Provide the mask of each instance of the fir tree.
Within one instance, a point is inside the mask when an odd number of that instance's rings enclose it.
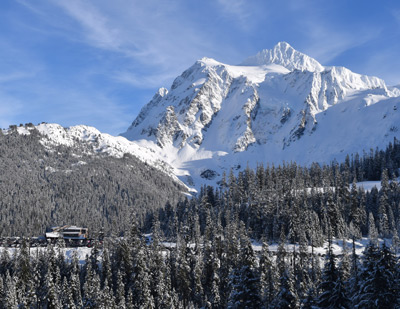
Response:
[[[261,303],[259,292],[260,291],[259,284],[259,278],[257,273],[255,270],[255,256],[250,241],[243,234],[241,241],[241,258],[237,267],[232,272],[230,280],[230,285],[231,289],[228,304],[229,307],[234,308],[259,308]]]
[[[293,276],[290,266],[283,271],[279,280],[279,291],[272,304],[273,308],[299,308],[299,299],[295,289],[294,284]]]
[[[334,254],[333,256],[331,239],[329,239],[328,251],[326,255],[326,260],[322,276],[322,280],[318,288],[319,290],[319,296],[317,300],[317,305],[321,308],[349,308],[350,302],[347,297],[345,287],[337,269]]]
[[[120,271],[118,269],[117,274],[117,281],[116,294],[116,303],[117,303],[119,308],[124,309],[126,308],[125,289],[125,285],[124,284],[122,275]]]
[[[267,306],[272,303],[274,297],[276,292],[277,281],[276,280],[275,269],[271,259],[269,250],[267,242],[263,240],[262,247],[259,264],[260,282],[260,296],[263,304]]]
[[[378,232],[376,228],[375,221],[374,217],[372,213],[369,213],[369,217],[368,219],[369,225],[368,234],[370,241],[371,241],[375,244],[379,243],[378,242]]]
[[[47,308],[52,309],[57,309],[62,308],[60,302],[59,297],[58,288],[54,275],[53,271],[50,269],[49,270],[46,277],[46,287],[47,293],[46,298],[47,304]]]
[[[75,309],[76,307],[73,297],[72,290],[70,285],[65,276],[63,279],[62,285],[61,302],[62,308],[64,308]]]
[[[150,309],[155,308],[154,301],[151,291],[150,272],[147,265],[146,260],[149,259],[145,251],[144,245],[137,253],[135,260],[136,260],[135,271],[135,277],[133,283],[133,300],[136,307],[143,308],[148,308]]]
[[[193,265],[191,268],[191,285],[192,295],[191,297],[194,302],[198,307],[202,307],[203,303],[203,293],[204,295],[202,280],[202,275],[204,270],[203,263],[203,257],[199,247],[198,245],[195,249],[195,253],[191,256],[191,264]]]
[[[356,298],[354,300],[355,306],[362,308],[396,308],[398,299],[398,282],[396,276],[395,278],[396,265],[395,257],[388,247],[384,243],[381,249],[371,244],[365,249],[364,255],[363,270],[361,277],[362,279]]]
[[[190,298],[191,287],[190,280],[190,271],[191,273],[190,265],[188,259],[188,247],[186,241],[182,238],[178,236],[178,241],[176,249],[177,256],[175,270],[176,268],[176,284],[177,290],[180,295],[181,299],[183,302],[184,306],[187,306]]]
[[[104,286],[101,292],[101,296],[99,299],[99,308],[110,309],[116,309],[118,308],[114,297],[112,291],[109,286],[107,279],[106,279],[104,283]]]
[[[85,307],[92,308],[96,308],[98,305],[100,293],[100,278],[99,278],[97,273],[93,270],[91,261],[87,257],[85,261],[86,273],[83,289],[83,306]]]
[[[0,308],[5,308],[5,294],[4,287],[3,278],[0,274]]]

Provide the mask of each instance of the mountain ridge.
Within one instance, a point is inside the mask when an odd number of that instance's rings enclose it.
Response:
[[[235,66],[222,63],[210,58],[202,58],[176,78],[168,91],[163,88],[140,112],[137,118],[122,136],[141,145],[151,148],[170,164],[182,171],[180,176],[185,175],[203,183],[201,176],[204,171],[211,170],[220,175],[229,168],[229,164],[243,167],[248,162],[280,163],[284,160],[297,160],[301,163],[322,162],[336,158],[341,160],[343,154],[386,145],[396,134],[396,121],[400,120],[396,112],[400,91],[395,87],[388,87],[382,79],[355,73],[344,67],[324,66],[314,59],[294,49],[288,43],[280,42],[272,50],[265,50]],[[361,135],[363,147],[346,131],[359,130],[351,124],[356,123],[370,136]],[[375,131],[365,128],[365,124],[380,124],[380,128]],[[384,113],[382,122],[376,115]],[[342,119],[346,119],[350,124],[344,124]],[[372,106],[380,103],[378,108]],[[334,145],[328,144],[329,139]]]
[[[299,67],[302,58],[305,64],[313,63],[312,58],[294,50],[289,44],[280,43],[266,54],[281,56],[283,66],[272,61],[257,65],[228,65],[206,57],[197,61],[174,80],[170,89],[160,88],[140,112],[126,132],[117,137],[102,133],[94,128],[82,125],[64,128],[56,124],[42,124],[35,127],[42,135],[41,143],[51,151],[59,144],[75,149],[82,144],[89,155],[101,155],[121,158],[126,154],[130,154],[170,176],[177,183],[186,185],[188,190],[199,189],[202,184],[216,185],[224,174],[232,168],[239,171],[247,166],[254,167],[258,164],[277,164],[293,161],[303,165],[345,160],[345,155],[377,148],[384,148],[395,138],[400,138],[399,127],[400,88],[387,86],[382,79],[354,73],[347,68],[330,66],[315,70],[315,65],[309,70],[296,68],[290,69],[285,60],[294,59]],[[14,127],[19,134],[30,134],[31,126]],[[284,58],[282,50],[288,52]]]

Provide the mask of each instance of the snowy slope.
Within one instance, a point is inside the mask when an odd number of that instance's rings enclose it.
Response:
[[[198,61],[174,81],[170,89],[161,88],[143,109],[126,132],[121,135],[141,146],[153,150],[157,156],[175,168],[178,176],[190,185],[198,187],[203,183],[215,184],[223,173],[232,167],[243,168],[247,165],[254,166],[258,163],[277,163],[294,160],[302,164],[308,164],[314,161],[325,162],[335,159],[342,160],[346,154],[378,147],[385,147],[395,136],[399,138],[400,110],[400,90],[395,87],[389,87],[379,78],[356,74],[343,67],[324,67],[314,59],[294,49],[287,43],[281,41],[272,50],[264,50],[236,66],[221,63],[207,57]]]

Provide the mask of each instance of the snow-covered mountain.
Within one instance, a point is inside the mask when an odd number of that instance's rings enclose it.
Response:
[[[84,155],[99,155],[110,156],[118,158],[122,158],[126,153],[134,156],[144,163],[156,168],[169,176],[178,183],[185,186],[182,182],[175,174],[179,174],[176,169],[160,158],[155,151],[150,148],[143,147],[120,136],[116,137],[99,131],[96,128],[84,125],[79,125],[65,128],[58,124],[43,123],[36,126],[30,125],[21,126],[4,130],[0,130],[3,134],[7,134],[11,131],[15,130],[22,135],[30,135],[32,130],[37,129],[41,135],[40,143],[45,146],[48,151],[54,152],[55,146],[62,145],[71,148],[74,152],[76,156]]]
[[[212,184],[219,179],[224,170],[228,172],[231,167],[243,168],[247,165],[254,166],[258,163],[278,163],[295,160],[299,163],[328,162],[333,159],[342,160],[346,154],[386,146],[395,136],[399,137],[400,113],[400,90],[395,87],[389,87],[379,78],[356,74],[343,67],[325,67],[314,59],[294,49],[288,43],[280,42],[272,50],[265,50],[247,59],[240,65],[228,65],[209,58],[201,59],[175,79],[170,89],[161,88],[141,111],[126,132],[121,135],[141,146],[153,150],[156,155],[175,168],[176,174],[187,183],[196,187],[205,182]]]

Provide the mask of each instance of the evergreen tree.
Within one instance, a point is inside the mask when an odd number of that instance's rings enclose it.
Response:
[[[92,264],[88,257],[85,259],[86,275],[84,280],[83,293],[83,306],[89,308],[95,308],[99,305],[100,288],[100,279],[95,271],[92,267]]]
[[[233,269],[230,280],[230,285],[231,289],[228,304],[229,307],[234,308],[259,308],[261,303],[259,292],[260,291],[259,284],[259,278],[255,268],[255,258],[251,243],[249,239],[242,234],[241,243],[241,251],[239,263],[237,267]]]
[[[72,254],[72,257],[71,264],[69,268],[70,276],[69,285],[71,289],[71,292],[74,303],[77,308],[83,307],[82,306],[82,297],[81,293],[80,274],[80,270],[81,270],[77,253],[78,252],[74,250]]]
[[[162,304],[163,300],[163,294],[167,293],[165,283],[165,270],[166,268],[165,263],[165,259],[163,255],[160,243],[161,234],[160,227],[160,223],[157,219],[153,221],[152,236],[152,242],[150,248],[151,258],[149,255],[149,265],[151,277],[151,286],[152,294],[154,301],[154,305],[156,308],[160,308]]]
[[[67,281],[66,277],[64,277],[63,280],[62,284],[61,303],[62,308],[64,308],[75,309],[76,307],[73,297],[73,296],[70,284]]]
[[[101,271],[101,286],[104,290],[106,283],[109,289],[110,287],[111,289],[112,281],[112,274],[111,263],[109,254],[109,250],[106,246],[103,250],[102,256]]]
[[[362,308],[396,308],[398,301],[398,281],[395,275],[396,267],[396,262],[395,257],[388,247],[384,243],[381,249],[380,249],[371,243],[365,250],[364,255],[363,270],[361,276],[360,287],[354,301],[355,306]]]
[[[346,283],[349,279],[351,275],[351,267],[352,267],[349,253],[347,245],[345,239],[343,239],[342,244],[342,254],[339,271],[341,280]]]
[[[8,273],[6,274],[5,283],[5,288],[6,286],[5,294],[5,298],[4,303],[6,304],[6,308],[17,308],[19,304],[18,301],[17,297],[16,282],[15,278],[14,278]]]
[[[272,303],[276,293],[277,279],[276,281],[275,269],[271,259],[269,250],[267,242],[263,240],[262,247],[259,264],[260,282],[260,295],[263,305],[267,306]]]
[[[177,294],[175,290],[172,286],[171,279],[171,269],[169,264],[168,262],[165,266],[165,275],[164,279],[165,285],[165,291],[162,296],[161,303],[161,308],[177,308],[178,298]]]
[[[389,227],[388,212],[389,205],[388,201],[389,183],[388,176],[386,168],[382,173],[381,178],[381,189],[379,192],[378,215],[379,228],[379,232],[382,237],[388,237],[390,233]]]
[[[368,236],[370,240],[371,241],[375,244],[379,243],[378,242],[378,231],[377,231],[374,217],[372,213],[369,213],[368,223],[369,222]]]
[[[345,287],[338,270],[336,266],[335,258],[332,251],[332,244],[329,238],[329,244],[328,251],[326,255],[326,260],[322,276],[322,280],[318,288],[319,290],[319,295],[317,301],[317,305],[321,308],[350,308],[350,301],[347,296]]]
[[[126,308],[125,289],[125,287],[122,275],[118,268],[117,273],[117,278],[116,297],[116,301],[118,305],[119,308],[124,309]]]
[[[60,302],[59,297],[58,286],[54,276],[54,273],[58,270],[52,271],[49,267],[49,270],[46,277],[46,287],[47,293],[46,298],[47,304],[47,308],[52,309],[57,309],[62,308]]]
[[[198,307],[202,307],[203,301],[203,293],[204,295],[202,280],[202,276],[204,268],[203,267],[203,257],[199,247],[198,245],[195,249],[195,253],[191,256],[191,264],[193,265],[191,268],[191,281],[192,281],[191,285],[192,295],[191,297],[193,301]]]
[[[400,246],[400,240],[397,229],[395,227],[392,232],[393,237],[392,238],[392,249],[395,255],[398,253]]]
[[[103,308],[106,309],[110,308],[111,309],[115,308],[116,309],[118,308],[113,294],[106,279],[104,286],[101,292],[101,296],[99,302],[99,308]]]
[[[179,294],[184,305],[187,306],[190,299],[191,290],[190,275],[191,270],[190,268],[190,264],[188,260],[188,254],[189,249],[186,242],[183,238],[178,236],[178,241],[176,249],[177,256],[175,270],[176,268],[176,283],[177,291]]]
[[[0,308],[5,308],[5,294],[4,287],[3,278],[0,274]]]
[[[360,205],[360,202],[358,196],[358,192],[356,183],[356,179],[354,177],[353,182],[351,187],[350,198],[350,210],[349,223],[350,223],[352,227],[351,231],[352,235],[356,238],[360,238],[361,236],[361,226],[364,221],[365,216],[365,209],[362,208],[363,205]]]
[[[146,254],[144,245],[137,253],[135,260],[136,260],[135,271],[135,277],[133,283],[133,301],[136,307],[141,308],[148,308],[150,309],[155,308],[153,296],[151,292],[150,272],[146,262],[150,257]]]
[[[274,308],[299,308],[299,299],[295,289],[294,284],[293,275],[290,267],[287,267],[282,274],[279,280],[279,289],[278,294],[274,300],[273,305]]]
[[[29,307],[34,296],[31,265],[30,262],[30,256],[28,243],[25,238],[23,240],[17,257],[16,264],[16,268],[17,277],[16,288],[18,297],[20,304],[24,307]]]

